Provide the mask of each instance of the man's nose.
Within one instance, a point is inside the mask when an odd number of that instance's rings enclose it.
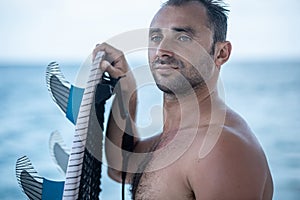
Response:
[[[161,57],[167,56],[169,57],[173,57],[174,55],[174,49],[172,47],[172,43],[166,39],[163,39],[159,44],[156,49],[156,56]]]

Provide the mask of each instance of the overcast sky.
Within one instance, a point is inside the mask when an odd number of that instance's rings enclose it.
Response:
[[[59,59],[80,61],[86,58],[96,44],[104,41],[114,36],[130,30],[141,28],[147,28],[153,16],[161,4],[162,0],[59,0],[0,0],[0,61],[35,61]],[[230,6],[228,38],[233,44],[233,51],[232,55],[233,59],[263,59],[300,58],[300,11],[300,0],[227,0]]]

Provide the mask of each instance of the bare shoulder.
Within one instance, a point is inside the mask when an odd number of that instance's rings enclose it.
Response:
[[[219,199],[219,198],[224,199],[271,199],[273,190],[271,177],[265,155],[259,143],[245,121],[238,115],[229,109],[226,118],[225,123],[219,136],[211,151],[204,157],[200,159],[197,147],[199,150],[204,141],[201,131],[193,144],[191,151],[187,154],[190,164],[187,173],[187,178],[192,189],[197,199]],[[265,196],[269,195],[271,198],[265,198]],[[266,186],[268,191],[266,195]]]

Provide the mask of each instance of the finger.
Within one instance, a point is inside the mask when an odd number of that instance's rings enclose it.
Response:
[[[97,44],[96,47],[93,52],[93,59],[94,59],[98,51],[103,51],[107,54],[105,54],[105,59],[109,61],[111,63],[116,62],[121,59],[122,59],[123,55],[123,52],[106,43],[101,43],[103,44]]]
[[[100,63],[100,68],[104,71],[109,73],[109,75],[113,78],[118,78],[124,75],[124,73],[120,70],[112,66],[108,61],[104,60]]]

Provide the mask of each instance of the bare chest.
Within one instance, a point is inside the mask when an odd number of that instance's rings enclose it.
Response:
[[[135,200],[145,200],[143,199],[152,200],[152,199],[159,200],[161,199],[166,200],[177,200],[175,199],[186,200],[195,199],[192,191],[191,190],[186,177],[186,169],[189,167],[186,167],[186,151],[188,150],[192,140],[188,140],[187,137],[188,132],[181,132],[177,134],[175,138],[172,138],[171,143],[169,138],[162,138],[158,144],[154,149],[154,153],[150,157],[146,163],[143,173],[138,175],[135,180],[133,186],[133,195]]]
[[[187,200],[194,199],[193,196],[192,192],[188,190],[181,180],[180,181],[178,177],[176,177],[177,175],[172,173],[165,170],[160,170],[162,171],[144,173],[141,178],[135,194],[135,199],[138,200],[145,200],[143,199],[152,200],[152,199],[159,200],[161,199],[166,200],[171,199],[169,200],[174,200],[178,199],[183,200]]]

